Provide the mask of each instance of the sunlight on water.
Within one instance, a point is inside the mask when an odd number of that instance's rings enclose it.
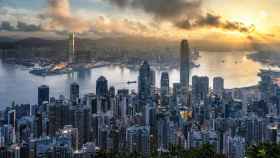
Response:
[[[16,103],[36,103],[37,99],[37,87],[43,84],[49,85],[51,89],[51,96],[57,97],[61,94],[68,97],[68,93],[69,85],[74,81],[79,82],[81,89],[81,93],[84,94],[91,92],[95,92],[95,85],[96,79],[102,75],[108,79],[109,85],[113,85],[117,88],[128,88],[137,90],[137,84],[127,86],[124,82],[137,80],[138,76],[138,72],[137,71],[117,66],[112,66],[89,70],[89,71],[78,72],[65,75],[41,77],[31,75],[28,71],[16,66],[0,63],[0,75],[1,79],[0,86],[0,102],[1,108],[11,104],[12,101],[16,101]],[[211,87],[213,77],[218,76],[222,76],[225,80],[225,88],[231,88],[249,86],[257,84],[259,80],[257,74],[260,68],[268,68],[265,66],[246,58],[247,52],[230,52],[226,53],[216,52],[218,53],[210,52],[201,52],[202,57],[197,60],[195,64],[200,64],[200,67],[192,69],[192,75],[209,76],[210,80],[210,85]],[[179,81],[179,71],[175,69],[169,71],[171,83]],[[159,86],[160,76],[161,71],[157,70],[156,75],[157,86]]]

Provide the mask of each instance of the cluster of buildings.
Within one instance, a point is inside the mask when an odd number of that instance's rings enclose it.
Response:
[[[117,89],[108,86],[108,80],[102,76],[96,81],[96,92],[80,96],[79,87],[77,83],[70,84],[70,97],[61,96],[54,98],[49,96],[50,88],[45,85],[38,87],[38,105],[14,105],[3,110],[0,114],[0,158],[39,158],[43,157],[56,158],[90,158],[95,157],[96,153],[102,151],[114,153],[121,152],[139,153],[144,157],[149,157],[152,152],[167,153],[173,146],[180,146],[187,150],[199,147],[205,144],[211,144],[217,152],[223,154],[229,158],[244,158],[247,146],[267,142],[276,143],[280,141],[280,131],[278,127],[280,120],[280,88],[269,75],[262,76],[259,86],[250,96],[246,90],[239,89],[235,90],[225,90],[224,81],[222,77],[214,77],[212,89],[210,88],[208,76],[193,76],[191,87],[189,83],[190,73],[190,51],[188,43],[185,39],[181,44],[181,81],[170,86],[169,76],[168,72],[163,72],[160,79],[161,83],[158,89],[155,84],[155,73],[148,62],[143,62],[139,70],[138,87],[138,93],[132,92],[127,89]]]

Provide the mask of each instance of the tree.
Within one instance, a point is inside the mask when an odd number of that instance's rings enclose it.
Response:
[[[202,147],[194,149],[186,150],[182,147],[177,145],[171,145],[169,149],[167,150],[170,152],[164,152],[162,153],[157,151],[150,154],[152,155],[148,156],[151,158],[225,158],[225,156],[217,153],[216,152],[213,146],[208,144],[206,144],[202,146]],[[134,152],[130,153],[126,152],[112,153],[103,151],[99,151],[101,152],[98,152],[96,157],[99,158],[147,158],[140,153]]]
[[[246,153],[247,158],[279,158],[280,156],[280,145],[267,143],[262,143],[264,144],[257,145],[253,145],[250,147],[248,149]]]
[[[216,152],[213,146],[208,144],[203,145],[202,147],[195,149],[190,150],[189,153],[188,153],[183,157],[188,158],[225,158],[225,156],[221,154],[216,153]]]

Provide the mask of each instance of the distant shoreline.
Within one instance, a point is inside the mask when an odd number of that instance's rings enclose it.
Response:
[[[258,51],[260,52],[255,52],[251,54],[249,54],[248,53],[247,58],[265,65],[276,67],[280,67],[280,54],[279,54],[275,52],[268,52]]]

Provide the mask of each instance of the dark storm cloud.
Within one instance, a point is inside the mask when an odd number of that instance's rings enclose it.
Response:
[[[251,25],[252,26],[247,26],[244,24],[240,22],[232,21],[227,20],[222,18],[221,16],[210,13],[208,13],[204,16],[200,16],[193,19],[189,19],[178,21],[174,25],[182,29],[187,29],[187,30],[196,28],[201,27],[209,27],[218,28],[226,30],[244,32],[248,32],[246,33],[252,32],[255,30],[255,26]]]
[[[200,9],[202,1],[200,0],[188,0],[190,1],[182,0],[105,0],[103,1],[108,1],[117,6],[123,8],[127,7],[141,9],[148,13],[153,15],[157,18],[164,19],[172,19],[177,18],[183,15],[186,16],[192,16],[198,12],[200,11]]]
[[[210,13],[203,15],[201,11],[201,6],[203,2],[202,0],[104,0],[110,2],[114,5],[123,8],[133,8],[140,9],[147,13],[152,15],[156,18],[172,22],[175,26],[181,29],[187,29],[187,30],[196,28],[205,27],[209,27],[218,28],[231,31],[247,32],[251,32],[255,30],[255,26],[247,26],[243,23],[232,21],[227,20],[220,16]]]
[[[114,4],[120,7],[127,7],[129,4],[129,0],[107,0],[109,1],[113,4]]]
[[[7,21],[2,21],[4,22],[0,23],[0,30],[5,31],[13,31],[17,29],[12,25],[11,24],[11,23]]]
[[[15,31],[28,32],[32,32],[43,31],[40,25],[30,24],[28,24],[24,22],[20,22],[19,20],[16,25],[10,24],[12,23],[8,21],[4,21],[0,23],[0,31]]]
[[[17,29],[20,31],[27,32],[31,32],[42,31],[42,29],[40,25],[30,24],[29,24],[22,22],[18,22],[17,25]]]

